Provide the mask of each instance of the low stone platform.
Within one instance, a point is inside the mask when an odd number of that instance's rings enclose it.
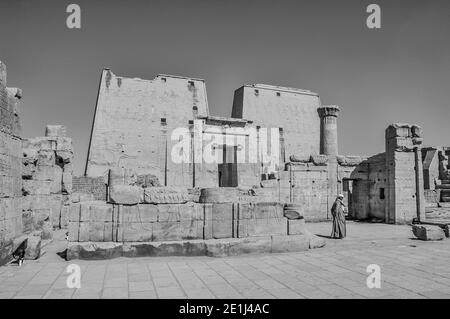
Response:
[[[269,236],[242,238],[235,238],[200,240],[170,241],[162,242],[128,242],[124,243],[108,242],[72,242],[68,244],[66,260],[71,260],[75,259],[90,260],[108,259],[120,257],[155,257],[178,256],[204,256],[217,257],[234,256],[243,254],[262,253],[272,253],[295,252],[306,251],[313,248],[319,248],[325,246],[325,240],[312,234],[303,234],[305,235],[283,236]]]

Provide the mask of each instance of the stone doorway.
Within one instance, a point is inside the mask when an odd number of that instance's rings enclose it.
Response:
[[[219,183],[219,187],[237,187],[238,185],[237,157],[237,146],[231,146],[223,145],[223,163],[219,164],[218,165]]]

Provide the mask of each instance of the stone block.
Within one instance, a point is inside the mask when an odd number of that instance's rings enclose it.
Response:
[[[113,229],[113,224],[110,222],[99,222],[88,221],[84,222],[79,222],[79,235],[78,241],[83,242],[93,241],[98,242],[103,242],[112,241]]]
[[[68,164],[73,162],[74,156],[73,152],[71,151],[56,151],[56,164],[57,162],[59,166],[66,168],[66,167]]]
[[[287,218],[266,218],[264,219],[243,219],[238,221],[237,228],[237,234],[239,238],[258,236],[283,235],[287,235]]]
[[[203,239],[203,221],[196,221],[194,220],[190,221],[182,220],[184,221],[172,222],[159,222],[153,223],[152,236],[152,241],[163,241],[180,240],[199,239]]]
[[[32,178],[35,173],[37,168],[34,164],[28,163],[23,163],[22,168],[22,178],[25,179],[32,179]]]
[[[45,131],[45,136],[48,137],[66,137],[67,133],[66,127],[63,125],[47,125]]]
[[[292,252],[305,251],[309,249],[310,244],[310,240],[309,236],[301,235],[297,235],[295,236],[271,236],[272,240],[271,245],[271,252],[274,253]]]
[[[77,242],[79,238],[79,231],[80,223],[77,221],[69,221],[68,228],[68,240],[71,242]]]
[[[309,237],[309,248],[312,249],[321,248],[325,246],[326,244],[325,239],[312,234],[310,234]]]
[[[178,221],[203,220],[203,208],[202,204],[189,202],[184,204],[170,204],[148,205],[141,205],[144,206],[155,206],[157,209],[157,221],[162,222]]]
[[[94,195],[89,193],[82,193],[78,192],[76,193],[72,193],[70,196],[70,198],[73,203],[77,203],[87,201],[94,201],[95,199]]]
[[[235,206],[235,204],[231,203],[215,203],[211,205],[211,217],[210,221],[212,236],[212,238],[232,238],[234,233],[234,228],[233,217]]]
[[[238,201],[239,193],[239,189],[232,187],[218,187],[216,188],[207,188],[201,189],[201,192],[199,200],[202,203],[233,203]]]
[[[328,156],[326,155],[311,155],[311,161],[314,165],[319,166],[324,166],[328,164]]]
[[[61,208],[60,216],[59,221],[59,227],[62,229],[67,229],[69,222],[70,206],[68,205],[63,205]]]
[[[135,243],[123,243],[123,252],[122,256],[127,257],[141,257],[150,256],[154,257],[177,256],[204,256],[206,248],[204,242],[200,240],[194,240],[190,241],[179,241],[165,242]]]
[[[170,204],[185,203],[192,200],[192,196],[188,192],[187,188],[177,187],[148,187],[144,189],[144,202],[148,204]]]
[[[67,251],[67,255],[66,259],[69,260],[77,259],[96,260],[108,259],[120,257],[122,256],[122,249],[123,243],[118,243],[107,242],[103,243],[69,243]]]
[[[25,164],[30,164],[34,165],[37,163],[38,157],[38,150],[33,148],[23,148],[22,151],[23,152],[22,159],[22,163]]]
[[[68,137],[57,137],[56,140],[56,147],[55,151],[73,151],[72,139]]]
[[[117,234],[117,241],[126,242],[149,242],[153,240],[153,223],[147,222],[122,222],[118,225]],[[178,238],[174,230],[168,236],[168,240],[175,240]],[[165,240],[164,238],[160,240]]]
[[[431,225],[413,225],[412,228],[413,233],[418,239],[428,241],[435,241],[444,239],[445,235],[444,231],[439,226]]]
[[[73,187],[72,180],[72,172],[68,171],[69,172],[64,171],[62,174],[62,192],[67,194],[71,194],[72,192],[72,185]]]
[[[58,170],[53,166],[37,166],[34,173],[32,177],[33,180],[46,181],[51,181],[55,179],[55,170]],[[59,168],[58,166],[59,170],[62,170]]]
[[[39,258],[41,253],[41,243],[42,241],[41,236],[36,236],[30,235],[32,236],[28,236],[27,247],[25,253],[25,259],[30,260],[34,260]]]
[[[162,186],[159,181],[159,180],[155,175],[151,174],[146,174],[142,175],[137,175],[136,181],[136,185],[144,188],[151,187],[160,187]]]
[[[52,183],[51,181],[45,181],[27,180],[23,180],[22,183],[22,189],[23,195],[50,195],[50,194]]]
[[[28,149],[28,148],[37,150],[40,152],[39,153],[43,151],[56,151],[56,139],[53,137],[34,137],[36,138],[24,139],[22,143],[24,149]]]
[[[305,220],[303,219],[288,219],[287,222],[287,234],[290,235],[298,235],[307,234],[309,233],[306,228]]]
[[[138,186],[122,185],[115,185],[110,187],[109,196],[109,201],[118,204],[123,204],[130,205],[137,204],[143,202],[144,192],[143,188]]]
[[[122,223],[150,223],[158,221],[158,215],[160,211],[159,205],[154,205],[139,204],[135,205],[130,205],[132,206],[124,205],[115,205],[114,209],[118,210],[118,216],[120,216]]]
[[[38,153],[37,157],[37,161],[36,165],[39,166],[54,166],[55,164],[55,152],[52,150],[40,150]]]
[[[257,203],[239,203],[237,218],[242,219],[262,219],[279,218],[283,218],[283,212],[284,206],[282,203],[272,202],[259,202]]]
[[[91,202],[81,202],[78,204],[71,204],[70,220],[76,220],[77,209],[76,206],[79,205],[79,221],[82,222],[88,221],[97,222],[113,222],[113,215],[114,205],[112,204],[101,201],[95,201]]]

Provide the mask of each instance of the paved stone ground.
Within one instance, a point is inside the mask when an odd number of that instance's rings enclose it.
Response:
[[[55,253],[64,249],[65,241],[57,239],[45,248],[46,254],[37,261],[28,261],[20,268],[15,265],[0,267],[0,298],[450,298],[450,240],[435,242],[424,242],[413,239],[409,226],[359,223],[348,222],[348,238],[341,240],[327,239],[327,247],[306,252],[263,255],[250,255],[224,258],[188,257],[117,259],[101,261],[64,261]],[[76,262],[82,269],[81,289],[68,289],[66,285],[66,266]],[[370,264],[378,264],[381,268],[382,283],[380,289],[369,289],[366,285],[366,267]],[[310,230],[317,234],[325,236],[330,233],[331,223],[308,224]],[[62,232],[55,236],[62,239]]]

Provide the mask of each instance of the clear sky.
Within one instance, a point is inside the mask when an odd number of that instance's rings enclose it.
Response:
[[[0,58],[8,67],[8,86],[23,88],[24,95],[21,113],[24,137],[43,136],[45,124],[65,124],[76,148],[76,173],[83,173],[101,69],[109,66],[116,75],[151,79],[159,73],[205,78],[211,115],[230,116],[234,90],[244,84],[262,83],[308,89],[319,93],[323,104],[338,104],[342,110],[339,122],[340,154],[369,155],[384,151],[384,130],[389,123],[400,122],[417,123],[423,127],[426,145],[450,145],[450,0],[417,1],[413,0],[312,0],[308,1],[224,0],[70,0],[0,0]],[[371,2],[381,5],[382,29],[372,31],[366,27],[366,8]],[[71,2],[81,6],[82,26],[80,30],[67,29],[66,24],[66,8]]]

